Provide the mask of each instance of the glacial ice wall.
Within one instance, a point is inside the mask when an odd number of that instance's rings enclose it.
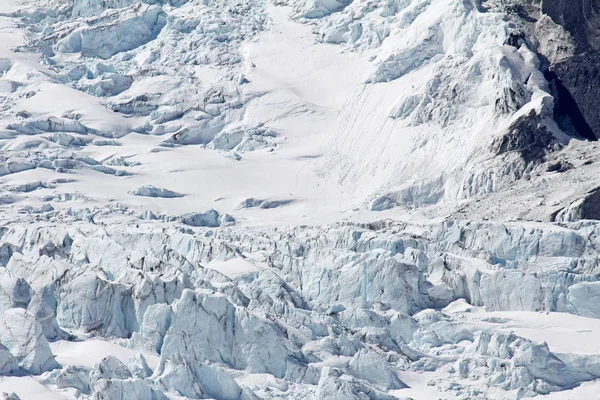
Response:
[[[6,374],[20,367],[34,374],[56,368],[46,341],[84,334],[117,341],[123,346],[160,356],[158,368],[142,379],[119,375],[90,375],[89,384],[74,378],[60,380],[66,385],[83,386],[85,393],[117,393],[145,398],[143,393],[175,393],[191,398],[272,398],[265,391],[277,390],[281,396],[330,398],[348,393],[370,393],[371,398],[393,398],[386,394],[407,387],[400,379],[402,371],[437,371],[450,379],[468,379],[472,384],[455,389],[466,398],[485,398],[490,386],[527,395],[557,391],[600,376],[599,362],[593,355],[575,362],[540,345],[513,334],[505,334],[476,325],[468,326],[439,310],[460,300],[489,311],[559,311],[589,317],[598,317],[597,223],[579,223],[563,225],[456,222],[418,225],[386,222],[364,225],[266,229],[258,231],[225,228],[193,232],[153,223],[100,226],[84,222],[34,227],[8,226],[2,230],[4,307],[4,323],[25,326],[19,318],[29,320],[34,337],[22,336],[34,350],[25,358],[14,350],[12,339],[0,334],[0,343],[7,348]],[[241,377],[247,374],[265,374],[270,377],[262,385],[248,385]],[[31,312],[33,299],[42,299],[46,313]],[[227,265],[247,265],[239,275],[230,275]]]

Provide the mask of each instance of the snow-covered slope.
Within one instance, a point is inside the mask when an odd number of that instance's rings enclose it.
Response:
[[[526,11],[508,2],[480,5],[456,1],[296,2],[272,4],[263,0],[249,0],[237,3],[188,1],[151,3],[76,1],[13,3],[16,11],[3,19],[2,91],[3,173],[6,188],[20,195],[6,193],[5,201],[38,210],[57,192],[64,199],[51,207],[64,210],[78,200],[100,206],[116,202],[139,214],[147,210],[172,217],[213,208],[247,224],[334,222],[344,218],[380,218],[370,211],[393,210],[384,216],[447,216],[468,206],[470,218],[525,218],[546,220],[599,184],[592,179],[581,182],[580,176],[596,175],[586,159],[594,156],[596,150],[563,132],[555,121],[556,94],[543,73],[546,61],[571,42],[547,39],[569,34],[546,17],[537,20],[522,15]],[[183,194],[177,199],[135,198],[134,190],[143,184]],[[523,179],[539,187],[533,196],[513,196]],[[280,207],[239,207],[249,198],[276,202]],[[577,167],[563,174],[545,170],[559,162]],[[483,197],[499,204],[494,213],[476,206]],[[43,190],[23,193],[19,188],[41,182]],[[571,189],[559,195],[554,192],[566,185]]]
[[[2,0],[0,16],[0,390],[8,399],[273,399],[519,399],[524,397],[596,399],[600,384],[598,233],[600,226],[598,155],[595,99],[596,13],[586,2],[575,2],[572,10],[563,1],[348,0]],[[584,30],[573,21],[587,20]]]

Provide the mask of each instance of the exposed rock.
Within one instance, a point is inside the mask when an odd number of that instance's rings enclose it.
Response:
[[[562,173],[574,168],[573,164],[567,161],[562,160],[555,163],[549,165],[546,170],[548,172],[555,172]]]
[[[575,201],[568,206],[557,213],[554,219],[556,221],[565,222],[569,222],[587,219],[592,220],[600,220],[600,188],[596,188],[590,192],[584,197]]]
[[[600,112],[596,104],[597,97],[600,92],[600,53],[592,51],[575,56],[552,66],[549,76],[557,89],[558,99],[556,111],[558,115],[562,119],[561,124],[568,130],[570,124],[577,134],[586,139],[595,140],[600,138]]]
[[[493,147],[498,155],[510,152],[518,152],[525,162],[528,163],[538,160],[546,153],[548,146],[557,139],[548,131],[542,123],[541,117],[533,110],[528,114],[524,115],[516,120],[509,128],[507,133],[495,141]]]
[[[554,23],[559,25],[570,34],[572,41],[556,29],[544,29],[538,33],[543,43],[548,38],[558,40],[557,44],[540,49],[550,53],[549,57],[553,63],[547,75],[548,80],[553,82],[557,96],[556,107],[556,113],[559,124],[563,130],[590,140],[595,140],[600,137],[600,113],[594,103],[600,89],[600,82],[598,64],[600,57],[600,7],[596,0],[577,0],[573,2],[567,2],[563,0],[546,0],[541,3],[542,11],[550,17]],[[557,49],[561,41],[566,48],[574,47],[573,51]],[[564,54],[555,57],[556,52]],[[544,25],[550,26],[548,22]]]
[[[560,24],[572,35],[576,42],[577,49],[577,53],[581,53],[591,49],[600,50],[600,4],[595,0],[576,0],[572,1],[562,0],[545,0],[541,3],[543,12],[551,17],[554,22]]]

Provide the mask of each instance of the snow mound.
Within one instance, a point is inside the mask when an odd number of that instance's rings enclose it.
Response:
[[[141,186],[131,191],[130,193],[137,196],[153,197],[164,198],[175,198],[184,197],[184,195],[167,189],[162,188],[158,188],[154,186],[150,185]]]
[[[197,227],[214,227],[227,226],[231,225],[235,223],[235,219],[228,214],[220,215],[216,210],[212,209],[202,213],[189,213],[181,216],[180,219],[183,224],[192,226]]]
[[[253,151],[273,145],[272,140],[276,135],[273,131],[262,127],[255,128],[241,128],[221,131],[213,138],[209,145],[212,149],[224,150],[247,151]]]
[[[242,209],[253,208],[258,207],[262,209],[270,209],[277,208],[285,206],[294,202],[294,199],[281,199],[277,200],[275,199],[267,200],[252,198],[247,198],[241,202],[238,208]]]

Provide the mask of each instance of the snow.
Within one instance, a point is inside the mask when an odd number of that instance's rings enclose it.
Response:
[[[14,392],[19,396],[21,400],[63,400],[64,397],[51,391],[51,390],[40,383],[33,377],[26,376],[28,377],[0,377],[0,392],[9,393]]]
[[[407,397],[417,399],[431,399],[440,398],[441,393],[427,384],[428,380],[437,376],[433,373],[418,373],[410,371],[404,371],[399,374],[401,380],[407,384],[407,388],[394,391],[392,393],[400,398]]]
[[[130,56],[118,55],[106,61],[80,60],[59,52],[55,57],[72,81],[69,85],[57,83],[48,77],[64,75],[58,67],[49,69],[33,62],[34,54],[8,53],[15,63],[5,78],[24,83],[33,96],[17,96],[8,116],[12,120],[17,110],[32,116],[10,123],[17,130],[31,130],[30,126],[52,118],[62,121],[57,127],[77,125],[77,132],[87,132],[87,136],[62,137],[54,142],[101,165],[59,162],[46,150],[39,165],[71,171],[83,178],[69,188],[101,204],[114,200],[140,213],[149,209],[156,214],[176,215],[213,208],[249,225],[324,223],[348,219],[378,218],[375,211],[405,205],[434,205],[423,212],[444,215],[457,207],[452,194],[488,192],[490,174],[475,179],[476,188],[449,187],[459,183],[460,177],[433,176],[451,165],[461,165],[453,157],[430,159],[431,146],[445,146],[450,134],[458,147],[476,145],[483,140],[469,140],[481,134],[475,128],[470,136],[460,136],[448,119],[462,116],[437,116],[449,127],[419,147],[412,144],[425,128],[422,114],[448,108],[434,99],[447,89],[438,86],[463,63],[453,60],[472,46],[477,49],[472,61],[479,68],[509,68],[503,72],[519,79],[530,75],[536,67],[535,55],[526,49],[496,48],[504,32],[499,28],[492,34],[480,30],[498,22],[499,14],[471,14],[468,10],[452,9],[452,2],[438,1],[433,4],[385,5],[379,15],[358,2],[338,8],[330,4],[289,4],[295,7],[250,4],[254,12],[243,17],[223,14],[218,4],[213,9],[190,2],[165,11],[176,19],[165,26],[155,39],[142,46],[144,34],[131,34],[134,49]],[[404,55],[416,73],[398,72],[390,83],[364,84],[386,64],[386,58],[399,57],[436,29],[446,31],[441,51],[445,59],[421,64]],[[135,25],[160,7],[121,2],[104,9],[78,3],[79,10],[86,10],[87,31],[113,35],[117,27]],[[349,13],[358,13],[363,20],[361,35],[350,46],[315,43],[314,29],[358,30],[347,22]],[[187,196],[176,202],[134,198],[131,192],[141,185],[164,187]],[[237,211],[241,199],[250,198],[267,199],[285,197],[292,200],[285,210],[275,211],[267,207]],[[201,55],[194,66],[169,40],[179,36],[195,41]],[[232,17],[231,32],[207,29],[203,40],[192,30],[203,17],[207,22]],[[57,22],[49,38],[79,32],[76,16],[82,12],[73,12],[70,22]],[[299,9],[336,9],[330,18],[302,19]],[[223,45],[224,53],[217,56],[205,40],[228,36]],[[115,138],[119,147],[102,148],[85,143],[103,143],[96,136]],[[536,101],[544,89],[542,81],[539,90],[532,86],[532,102],[522,109],[542,107]],[[105,44],[121,41],[93,34],[104,41],[92,47],[113,53]],[[233,68],[227,74],[211,63],[214,57]],[[179,62],[184,65],[186,79],[171,73]],[[425,99],[416,91],[428,82],[439,82],[426,88]],[[483,65],[482,57],[497,59],[500,65]],[[479,96],[496,89],[491,83],[478,82],[486,88]],[[397,209],[388,215],[401,216],[414,211]],[[169,43],[161,54],[154,43]],[[507,185],[498,182],[493,184],[494,192]],[[252,40],[240,39],[249,28]],[[475,159],[468,151],[462,151],[465,160]],[[406,177],[420,184],[408,188]],[[159,147],[172,143],[188,145],[181,147]],[[400,20],[400,28],[390,29],[390,25]],[[202,104],[194,105],[195,96],[202,97]],[[112,161],[128,156],[126,164]],[[126,10],[115,20],[119,6]],[[481,106],[473,112],[488,115]],[[111,179],[92,170],[116,176]],[[371,33],[382,39],[373,43]],[[157,68],[158,75],[144,73]],[[386,34],[377,31],[380,22]],[[239,82],[231,84],[232,73]],[[404,127],[406,118],[415,120]],[[401,127],[406,134],[395,135]],[[193,10],[198,17],[187,16]],[[473,89],[465,87],[465,96]],[[495,124],[506,126],[508,120]]]
[[[598,248],[600,224],[579,220],[583,198],[598,185],[598,146],[569,137],[554,120],[554,94],[543,73],[543,57],[558,61],[573,51],[568,35],[534,8],[516,12],[511,0],[492,1],[477,5],[455,0],[285,0],[91,1],[5,0],[0,17],[0,327],[0,393],[16,392],[22,399],[307,398],[437,399],[594,398],[600,378]],[[522,11],[541,18],[537,23],[518,14]],[[572,168],[549,168],[559,162]]]
[[[225,261],[214,260],[207,264],[206,267],[214,270],[232,279],[238,278],[255,271],[258,271],[260,268],[252,262],[246,259],[242,258],[236,258]]]
[[[93,340],[71,341],[59,341],[51,343],[50,347],[60,365],[70,365],[83,367],[91,369],[97,364],[101,362],[104,357],[109,356],[115,357],[123,363],[127,363],[131,357],[140,352],[134,350],[125,348],[116,344],[100,339],[91,339]],[[144,354],[150,368],[155,369],[158,364],[158,357],[152,355]]]
[[[146,186],[142,186],[134,189],[131,193],[137,196],[153,197],[168,198],[183,197],[184,195],[172,191],[167,189],[161,188],[157,188],[151,185]]]
[[[553,352],[565,354],[600,354],[600,347],[594,339],[600,327],[600,321],[594,318],[589,318],[561,313],[507,312],[493,312],[489,313],[477,314],[477,318],[497,317],[506,321],[499,325],[498,328],[509,330],[536,342],[546,342]]]
[[[592,382],[588,383],[585,383],[575,388],[567,390],[563,392],[557,393],[553,393],[538,397],[541,399],[555,400],[582,399],[592,399],[597,395],[600,388],[600,384],[597,382]]]

